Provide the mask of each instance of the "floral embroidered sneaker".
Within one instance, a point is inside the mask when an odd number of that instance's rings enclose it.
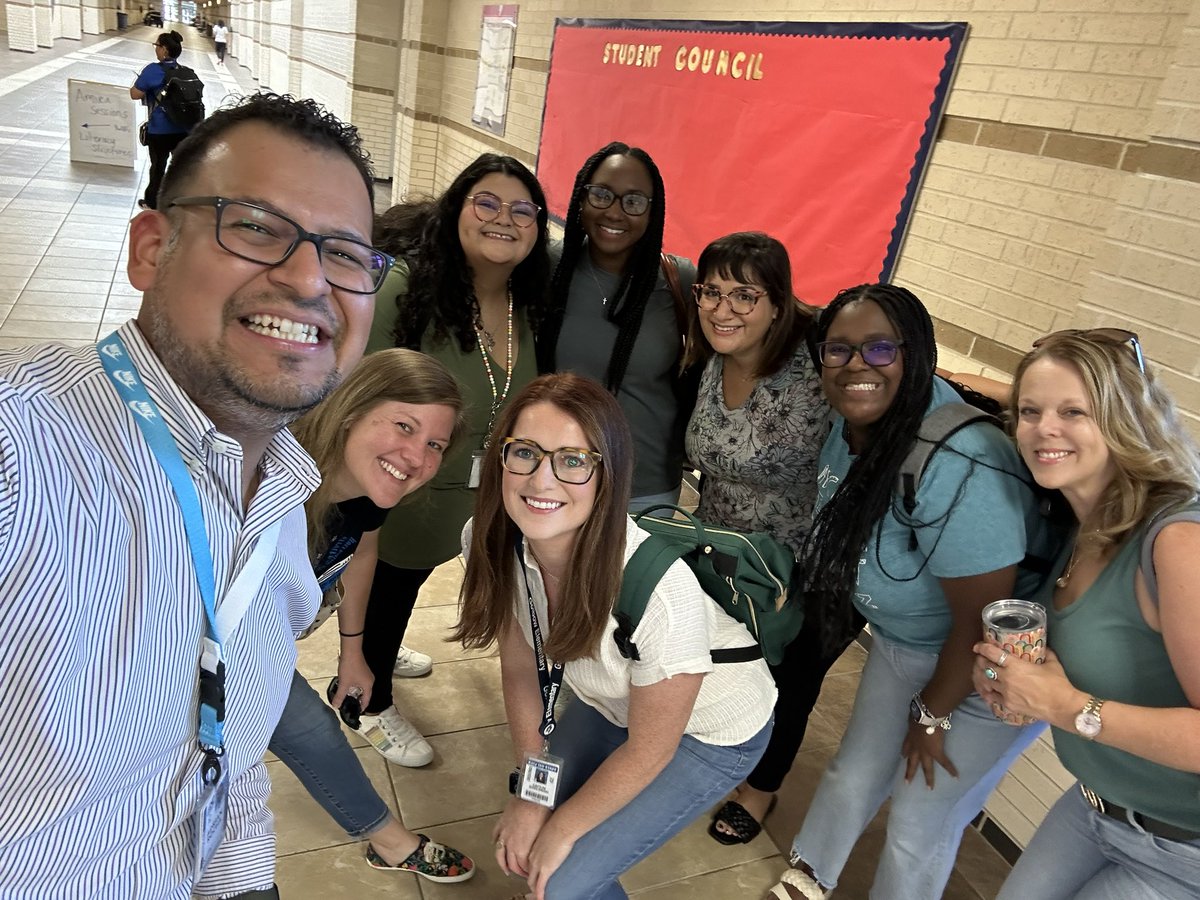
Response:
[[[415,851],[398,864],[389,866],[368,843],[366,855],[367,862],[373,868],[390,871],[408,871],[437,883],[455,883],[470,879],[476,873],[473,861],[458,850],[435,842],[423,834],[417,834],[421,841]]]

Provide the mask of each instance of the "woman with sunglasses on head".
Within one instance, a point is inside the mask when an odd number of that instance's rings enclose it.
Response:
[[[143,198],[137,202],[141,209],[156,209],[158,191],[171,154],[192,129],[174,123],[154,99],[165,83],[169,71],[178,67],[178,59],[182,51],[182,35],[175,31],[160,33],[154,44],[156,61],[143,68],[129,92],[132,99],[141,100],[149,109],[146,144],[150,158],[149,180]]]
[[[819,461],[817,512],[801,555],[809,615],[815,617],[827,649],[854,627],[855,610],[871,624],[872,644],[842,743],[822,778],[792,848],[791,867],[771,893],[775,898],[822,898],[836,885],[851,849],[885,800],[891,799],[887,831],[870,895],[875,900],[937,900],[950,876],[963,829],[978,812],[1010,763],[1037,734],[1038,726],[1015,728],[998,721],[972,688],[973,647],[981,633],[981,610],[995,599],[1030,596],[1042,576],[1021,564],[1030,552],[1049,558],[1054,534],[1038,512],[1038,499],[1009,441],[997,427],[980,421],[957,430],[930,457],[910,508],[898,493],[898,473],[928,413],[960,398],[948,383],[935,376],[936,348],[930,316],[914,294],[893,285],[869,284],[841,291],[821,317],[812,341],[824,391],[836,415]]]
[[[552,314],[537,338],[540,371],[572,371],[597,379],[616,395],[634,434],[636,460],[631,511],[678,500],[683,466],[683,433],[695,399],[695,380],[679,373],[688,313],[684,299],[694,279],[694,269],[689,261],[662,255],[666,190],[656,164],[644,150],[614,141],[593,154],[577,173],[568,210],[562,244],[551,251],[555,265],[551,291]]]
[[[976,645],[975,685],[1000,715],[1032,717],[1050,722],[1059,759],[1078,780],[1052,808],[1006,881],[999,898],[1162,900],[1200,897],[1200,594],[1195,575],[1200,548],[1200,454],[1152,370],[1146,370],[1136,336],[1119,328],[1057,333],[1039,341],[1018,367],[1010,399],[1018,449],[1040,486],[1061,493],[1078,522],[1074,540],[1064,547],[1050,579],[1034,598],[1047,606],[1047,660],[1038,666],[985,644]]]
[[[827,430],[828,407],[804,339],[815,324],[815,312],[793,296],[791,268],[786,247],[764,233],[749,232],[727,235],[708,245],[700,255],[694,294],[698,315],[692,317],[686,363],[703,365],[697,402],[687,429],[685,454],[704,476],[697,515],[703,521],[746,532],[766,532],[798,554],[810,527],[816,491],[816,460]],[[746,843],[753,839],[798,751],[824,675],[845,645],[828,655],[820,653],[817,628],[811,626],[789,646],[786,658],[771,670],[779,692],[771,741],[757,767],[718,812],[708,833],[722,844]]]
[[[431,671],[431,657],[401,645],[419,590],[436,567],[458,555],[460,533],[473,508],[480,461],[494,422],[508,400],[537,375],[532,335],[543,314],[549,275],[545,197],[534,175],[515,158],[487,153],[465,168],[438,199],[392,207],[377,223],[377,242],[399,258],[378,294],[367,352],[397,345],[422,350],[444,364],[462,385],[466,415],[461,437],[423,494],[391,512],[382,528],[362,647],[376,683],[362,723],[365,738],[392,763],[415,768],[433,760],[433,748],[395,707],[391,677],[415,677]]]
[[[387,511],[434,476],[457,432],[463,401],[454,377],[437,361],[409,349],[390,349],[364,358],[335,392],[292,426],[298,440],[317,465],[322,482],[306,504],[310,556],[324,596],[315,621],[301,637],[308,637],[336,611],[341,642],[338,675],[330,702],[337,709],[350,697],[356,704],[369,701],[374,680],[361,652],[364,616],[376,555],[378,532]],[[368,839],[367,860],[373,868],[417,874],[436,883],[464,882],[475,873],[472,861],[459,852],[406,829],[379,796],[342,731],[335,714],[297,670],[285,707],[268,748],[294,773],[311,795],[352,838]],[[342,714],[353,725],[353,712]]]
[[[505,872],[525,877],[537,900],[626,897],[617,878],[679,831],[743,778],[761,754],[769,733],[774,688],[763,660],[713,665],[713,649],[752,646],[750,634],[703,593],[687,564],[675,562],[659,582],[633,635],[638,653],[627,659],[612,638],[618,623],[612,614],[626,561],[647,536],[627,515],[633,460],[629,429],[618,403],[597,381],[566,373],[539,377],[502,414],[486,458],[475,516],[462,536],[467,566],[455,639],[474,649],[499,643],[505,704],[517,767],[513,796],[495,828],[497,862]],[[564,679],[576,696],[556,723],[554,701]]]

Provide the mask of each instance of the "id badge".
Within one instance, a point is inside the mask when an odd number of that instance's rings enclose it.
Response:
[[[225,834],[227,813],[227,800],[229,788],[229,779],[222,774],[215,785],[205,785],[195,816],[195,858],[196,862],[195,879],[199,880],[210,863]]]
[[[472,453],[470,469],[467,485],[468,488],[474,489],[479,487],[480,483],[485,451],[478,450]]]
[[[539,754],[526,756],[517,796],[524,800],[553,809],[555,805],[563,766],[563,759],[544,751]]]

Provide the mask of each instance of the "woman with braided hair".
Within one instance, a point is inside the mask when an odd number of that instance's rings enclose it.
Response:
[[[576,176],[567,215],[563,243],[550,251],[555,268],[551,284],[550,316],[538,335],[538,361],[541,372],[571,371],[597,379],[615,395],[630,424],[636,446],[631,512],[678,499],[683,465],[683,434],[696,399],[696,378],[679,375],[688,314],[684,299],[694,280],[695,268],[689,261],[662,255],[666,189],[656,164],[644,150],[614,141],[590,156]]]
[[[777,898],[823,898],[836,884],[855,842],[887,798],[891,798],[886,837],[870,894],[873,900],[937,900],[950,876],[962,833],[1015,757],[1033,740],[1041,726],[1012,727],[997,719],[972,687],[973,648],[981,633],[981,609],[995,599],[1030,596],[1043,576],[1019,565],[1030,551],[1050,559],[1051,530],[1043,519],[1031,480],[1001,429],[980,421],[955,431],[930,457],[910,510],[897,491],[898,474],[926,414],[960,397],[948,383],[935,376],[936,348],[930,316],[916,296],[897,286],[871,283],[842,291],[826,309],[810,341],[823,389],[836,416],[818,462],[818,511],[800,556],[809,611],[826,646],[835,646],[856,629],[855,609],[871,624],[872,644],[842,745],[826,770],[792,848],[791,865],[770,895]]]

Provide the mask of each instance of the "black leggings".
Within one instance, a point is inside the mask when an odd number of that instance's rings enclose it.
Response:
[[[776,794],[793,764],[803,740],[810,715],[817,701],[825,675],[862,629],[866,621],[855,611],[855,627],[850,635],[829,654],[823,653],[816,620],[810,618],[811,626],[807,624],[787,648],[780,664],[770,667],[779,693],[775,707],[775,725],[764,754],[746,782],[752,789]]]
[[[378,714],[393,704],[392,685],[392,670],[421,587],[434,569],[402,569],[377,560],[364,623],[363,654],[375,678],[370,703],[364,713]]]
[[[149,181],[143,198],[146,206],[152,209],[157,209],[157,195],[171,154],[182,140],[188,135],[184,133],[156,134],[151,133],[146,136],[150,160],[150,170]]]

